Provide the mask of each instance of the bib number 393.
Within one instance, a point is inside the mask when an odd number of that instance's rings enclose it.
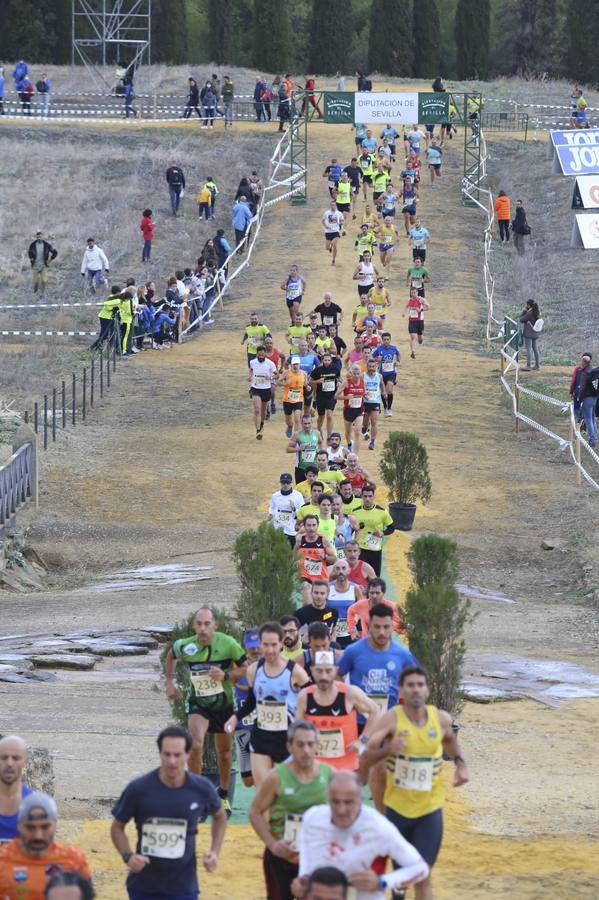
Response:
[[[258,727],[265,731],[286,731],[288,727],[288,715],[286,702],[270,700],[258,701],[257,708],[257,721]]]
[[[394,782],[396,786],[413,791],[428,792],[432,790],[433,761],[432,757],[412,757],[398,756],[395,763]]]
[[[183,857],[185,851],[187,830],[187,823],[186,819],[152,818],[143,823],[140,850],[142,855],[164,859],[179,859]]]

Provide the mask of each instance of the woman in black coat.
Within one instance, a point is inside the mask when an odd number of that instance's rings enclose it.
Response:
[[[512,224],[512,229],[514,244],[519,254],[525,255],[524,237],[530,235],[531,231],[526,219],[526,213],[521,200],[516,200],[516,212]]]
[[[199,107],[199,89],[197,83],[193,78],[188,78],[188,98],[183,117],[185,118],[189,118],[193,109],[195,109],[199,118],[202,118]]]

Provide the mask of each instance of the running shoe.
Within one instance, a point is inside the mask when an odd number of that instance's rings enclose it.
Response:
[[[285,432],[286,438],[290,439],[293,433],[293,431],[291,427],[287,427]]]
[[[410,353],[412,359],[415,359],[416,357],[415,352],[412,351],[411,354]]]
[[[221,798],[221,802],[223,810],[225,811],[228,819],[232,816],[232,808],[228,797],[224,797],[226,798]]]
[[[370,440],[368,448],[370,450],[374,450],[375,448],[375,442],[374,440]]]

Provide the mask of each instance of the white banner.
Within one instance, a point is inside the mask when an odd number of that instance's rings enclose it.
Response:
[[[551,130],[549,136],[547,150],[547,158],[551,160],[555,154],[555,148],[559,146],[574,146],[599,144],[599,129],[572,129],[568,130]]]
[[[380,93],[358,92],[355,95],[355,122],[363,124],[373,124],[380,125],[388,122],[396,124],[417,124],[419,112],[419,97],[418,92],[390,92]]]
[[[574,190],[573,203],[573,208],[580,209],[599,209],[599,174],[594,175],[577,176]]]
[[[571,240],[571,247],[590,249],[599,249],[599,214],[583,214],[576,214],[573,226]]]

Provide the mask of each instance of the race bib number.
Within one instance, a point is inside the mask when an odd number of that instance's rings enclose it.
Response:
[[[301,453],[302,461],[307,463],[311,463],[316,460],[316,456],[317,450],[302,450]]]
[[[322,385],[323,392],[334,392],[336,387],[334,379],[325,379]]]
[[[287,814],[285,817],[283,840],[289,844],[294,852],[298,852],[302,823],[302,816],[298,814]]]
[[[215,696],[224,692],[223,683],[212,678],[208,672],[203,672],[199,673],[191,672],[191,681],[195,691],[196,696],[201,697],[206,697]]]
[[[375,551],[379,551],[382,546],[382,538],[376,535],[371,532],[366,532],[363,536],[362,545],[364,549]]]
[[[378,402],[378,390],[367,390],[365,397],[366,401],[373,403]]]
[[[267,700],[258,701],[257,708],[257,721],[258,727],[265,731],[286,731],[288,727],[288,720],[287,703],[283,701]]]
[[[253,386],[257,388],[262,388],[270,386],[270,380],[267,376],[263,375],[254,375],[253,382]]]
[[[394,373],[394,360],[383,360],[382,365],[382,371],[386,373]]]
[[[291,346],[296,347],[298,347],[301,340],[302,339],[298,336],[291,336],[290,338],[290,342]]]
[[[183,857],[185,851],[187,831],[187,821],[183,819],[157,818],[152,818],[143,823],[141,840],[140,853],[147,856],[163,859],[179,859]]]
[[[342,729],[332,729],[330,730],[319,730],[317,741],[317,756],[327,759],[334,759],[339,758],[345,755],[345,745]]]
[[[337,623],[336,630],[336,637],[346,637],[349,633],[348,627],[348,623],[346,619],[339,619]]]
[[[323,565],[323,561],[319,559],[315,559],[307,558],[305,561],[305,570],[307,575],[314,577],[319,577],[322,573]]]
[[[353,396],[349,398],[349,404],[350,408],[358,409],[362,407],[362,401],[363,403],[362,397]]]
[[[386,694],[368,694],[369,699],[373,701],[377,706],[381,713],[385,713],[388,708],[388,698]]]
[[[245,727],[249,727],[253,725],[257,718],[257,711],[253,710],[249,715],[241,719],[241,725]]]
[[[301,398],[301,394],[300,390],[294,389],[290,389],[288,393],[288,402],[293,403],[300,402]]]
[[[328,316],[324,315],[323,318],[323,324],[327,326],[334,324],[334,317],[332,316]]]
[[[296,284],[292,284],[288,285],[287,294],[288,299],[295,299],[300,296],[301,292],[301,283]]]
[[[277,514],[277,520],[279,523],[284,525],[289,524],[294,521],[294,513],[290,511],[286,511],[278,510],[276,516]]]
[[[407,757],[398,755],[395,763],[394,780],[394,784],[399,787],[408,790],[426,792],[430,792],[432,788],[433,760],[431,757]]]

